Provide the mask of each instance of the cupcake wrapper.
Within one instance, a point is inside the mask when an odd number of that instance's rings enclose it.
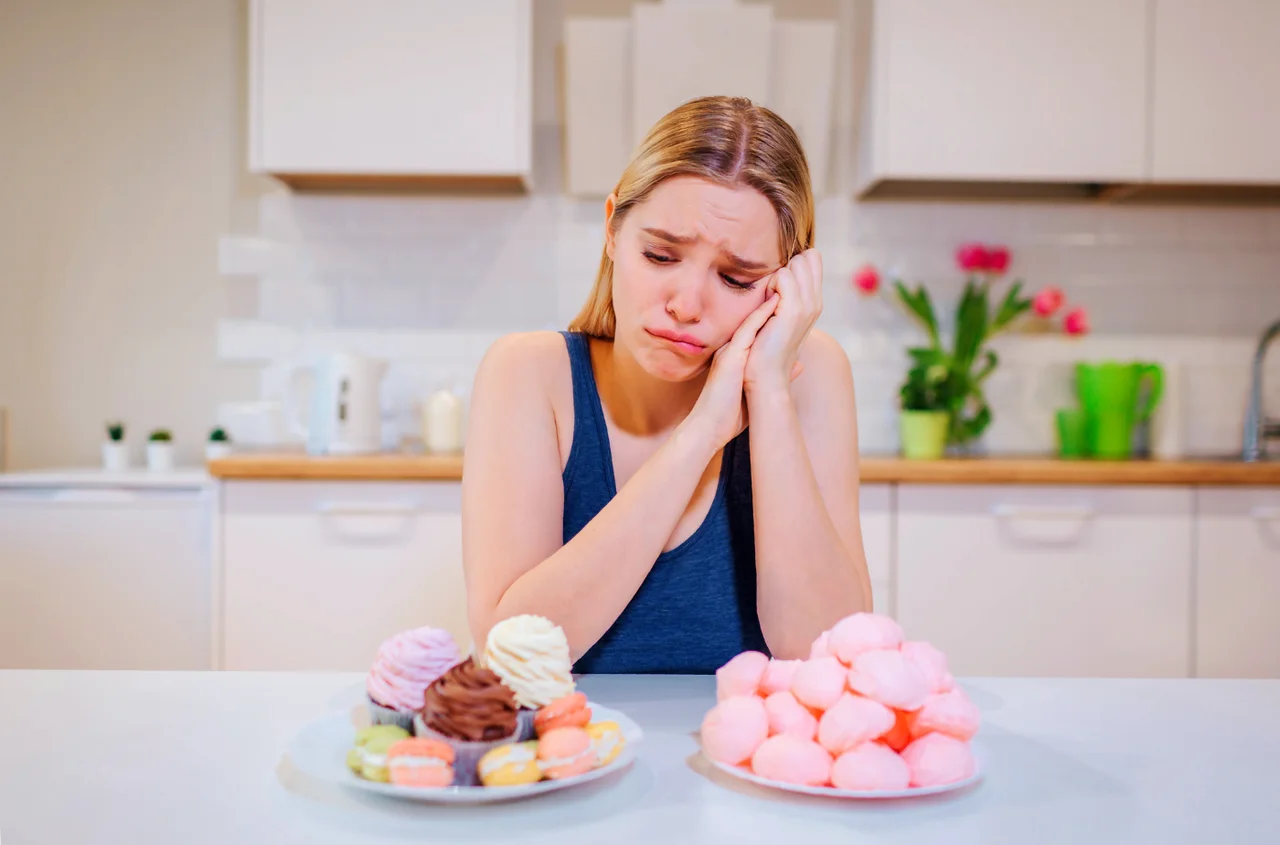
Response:
[[[518,720],[517,725],[516,738],[512,741],[524,741],[536,739],[535,718],[537,711],[522,708],[517,711]]]
[[[404,713],[381,705],[366,696],[367,705],[372,724],[379,725],[396,725],[412,733],[414,724],[414,713]]]
[[[417,713],[413,720],[414,734],[419,737],[427,737],[444,742],[454,749],[456,757],[454,764],[455,777],[454,784],[458,786],[479,786],[478,765],[480,760],[486,753],[494,748],[515,742],[520,730],[519,726],[514,734],[505,738],[491,741],[471,742],[450,738],[427,727],[421,715]]]

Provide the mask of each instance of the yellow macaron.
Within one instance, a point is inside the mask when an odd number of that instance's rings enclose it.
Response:
[[[592,744],[596,753],[598,766],[606,766],[619,755],[626,743],[625,738],[619,725],[613,721],[601,721],[588,724],[585,729],[592,739]]]
[[[500,746],[489,751],[480,760],[478,766],[478,776],[485,787],[513,786],[534,783],[540,780],[542,775],[537,760],[537,740],[532,740]]]

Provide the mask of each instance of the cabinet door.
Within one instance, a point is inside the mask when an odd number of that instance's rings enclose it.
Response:
[[[910,638],[929,640],[948,654],[955,673],[967,675],[1159,677],[1184,677],[1189,674],[1192,531],[1192,492],[1188,489],[904,485],[897,491],[897,616]]]
[[[1270,0],[1155,0],[1152,142],[1152,178],[1169,182],[1280,183],[1280,4]]]
[[[1197,589],[1196,676],[1207,677],[1280,678],[1280,489],[1204,489],[1198,492],[1196,578]]]
[[[872,70],[873,175],[887,178],[1101,181],[1142,178],[1146,173],[1147,0],[1076,0],[1066,3],[1013,0],[970,0],[960,3],[931,0],[883,0],[875,5]]]
[[[460,484],[453,482],[426,483],[230,482],[225,487],[223,529],[223,667],[229,669],[364,671],[368,668],[381,641],[402,630],[427,625],[449,629],[464,651],[469,648],[462,570]]]
[[[482,3],[447,0],[254,0],[251,15],[251,165],[254,170],[300,174],[429,174],[452,175],[521,174],[529,172],[531,153],[531,0],[486,0]]]
[[[859,492],[860,520],[864,549],[872,587],[875,612],[894,616],[893,597],[893,487],[886,484],[863,485]]]

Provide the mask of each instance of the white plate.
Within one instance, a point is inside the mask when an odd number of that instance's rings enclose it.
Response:
[[[441,788],[408,787],[366,780],[354,774],[346,764],[346,755],[353,745],[356,728],[348,711],[334,713],[308,724],[294,737],[287,749],[288,756],[299,771],[316,779],[341,786],[402,799],[437,804],[469,804],[505,801],[531,797],[592,782],[629,766],[635,759],[634,748],[643,737],[643,732],[635,722],[617,710],[590,703],[594,721],[616,721],[626,741],[623,751],[609,764],[576,777],[508,787],[456,786]]]
[[[968,778],[952,783],[936,786],[911,788],[900,790],[848,790],[831,787],[820,787],[800,785],[775,781],[758,776],[744,768],[725,764],[711,759],[704,752],[703,757],[716,768],[736,778],[772,789],[817,796],[847,799],[886,799],[919,797],[956,791],[967,787],[982,779],[982,761],[975,759],[975,773]]]

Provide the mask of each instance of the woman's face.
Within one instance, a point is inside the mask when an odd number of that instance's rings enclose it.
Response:
[[[764,195],[748,187],[726,187],[692,175],[667,179],[655,188],[646,201],[632,208],[613,237],[607,238],[607,251],[614,264],[612,297],[616,318],[615,342],[624,344],[649,375],[671,381],[684,381],[709,368],[712,354],[730,339],[743,320],[766,299],[767,277],[781,265],[778,216]],[[606,209],[612,215],[612,199]]]

